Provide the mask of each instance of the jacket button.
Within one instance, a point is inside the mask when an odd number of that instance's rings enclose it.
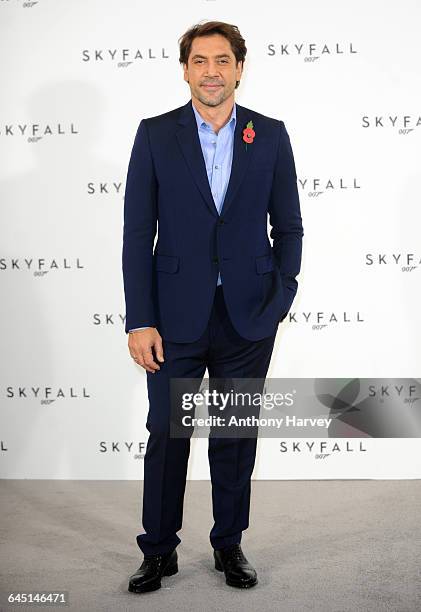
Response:
[[[214,262],[212,263],[218,263],[218,257],[213,257],[212,261]]]
[[[220,225],[223,225],[225,223],[224,219],[220,219],[219,222]]]

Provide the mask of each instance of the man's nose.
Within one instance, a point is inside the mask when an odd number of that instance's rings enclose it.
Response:
[[[208,76],[218,76],[219,74],[218,65],[215,63],[210,62],[207,66],[205,73]]]

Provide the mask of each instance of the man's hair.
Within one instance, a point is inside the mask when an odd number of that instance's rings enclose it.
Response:
[[[242,36],[237,26],[219,21],[207,21],[209,22],[194,25],[181,36],[179,40],[180,53],[179,62],[187,66],[193,40],[197,37],[219,34],[225,37],[230,43],[232,51],[236,59],[236,63],[240,62],[244,65],[247,49],[245,45],[245,41]],[[237,87],[239,82],[237,80]]]

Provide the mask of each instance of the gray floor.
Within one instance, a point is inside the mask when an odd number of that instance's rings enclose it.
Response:
[[[65,609],[81,611],[198,611],[202,610],[253,611],[318,611],[323,612],[370,611],[417,612],[421,610],[421,481],[337,481],[253,481],[250,526],[243,534],[243,550],[258,572],[259,584],[249,590],[236,589],[225,584],[223,575],[214,569],[209,541],[209,531],[212,525],[210,482],[187,482],[183,529],[179,532],[182,542],[178,547],[180,572],[174,576],[163,578],[161,589],[152,593],[138,595],[127,592],[127,577],[140,565],[142,557],[135,541],[139,529],[142,483],[130,481],[64,481],[2,480],[1,485],[1,610],[27,610],[33,607],[5,603],[8,592],[68,590],[70,603]]]

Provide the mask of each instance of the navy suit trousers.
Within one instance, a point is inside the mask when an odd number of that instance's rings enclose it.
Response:
[[[214,302],[206,330],[197,341],[186,343],[163,341],[164,361],[155,373],[147,373],[149,408],[146,425],[149,435],[144,461],[144,479],[142,520],[144,532],[136,536],[137,543],[144,554],[166,553],[182,542],[177,533],[182,527],[184,497],[190,446],[190,437],[177,438],[170,436],[170,379],[187,377],[202,380],[207,367],[210,381],[214,378],[265,378],[268,370],[278,327],[277,323],[272,335],[257,341],[250,341],[240,336],[233,327],[225,305],[222,284],[216,287]],[[255,462],[257,437],[244,438],[209,437],[208,456],[210,467],[214,524],[210,532],[210,543],[213,548],[218,549],[241,541],[242,531],[248,528],[251,486],[251,477]]]

